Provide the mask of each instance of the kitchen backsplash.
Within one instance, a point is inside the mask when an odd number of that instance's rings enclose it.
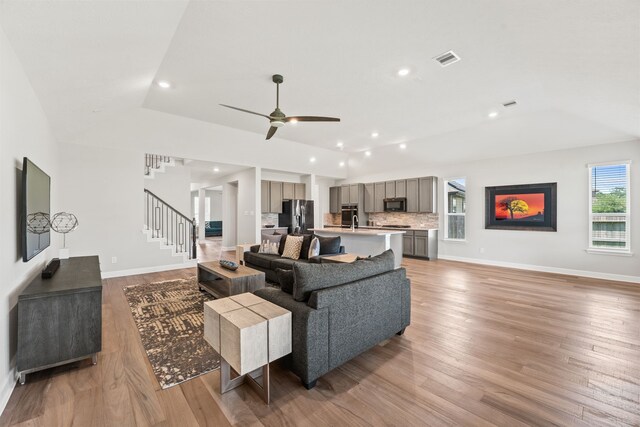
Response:
[[[376,225],[406,225],[417,228],[439,228],[439,215],[436,213],[409,213],[387,212],[381,213],[372,213],[368,214],[369,220],[374,221]],[[325,225],[340,225],[341,221],[341,214],[324,213],[324,221]],[[362,226],[367,224],[361,223]]]
[[[276,213],[262,213],[261,217],[261,221],[262,225],[273,225],[278,226],[278,214]]]
[[[368,217],[370,221],[374,221],[376,225],[408,225],[417,228],[439,228],[439,215],[436,213],[417,213],[383,212],[381,213],[370,213]]]

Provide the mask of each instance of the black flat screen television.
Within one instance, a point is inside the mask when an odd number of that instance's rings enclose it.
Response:
[[[27,262],[45,249],[50,245],[50,177],[26,157],[23,159],[22,182],[22,214],[21,218],[22,230],[22,249],[23,261]]]

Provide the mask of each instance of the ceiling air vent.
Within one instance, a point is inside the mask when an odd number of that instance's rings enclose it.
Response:
[[[501,105],[506,108],[512,107],[517,105],[517,104],[516,100],[513,100],[505,102]]]
[[[434,59],[443,67],[447,66],[459,61],[460,57],[452,51],[449,51],[435,57]]]

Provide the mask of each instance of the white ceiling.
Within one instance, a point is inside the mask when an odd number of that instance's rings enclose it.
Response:
[[[183,160],[185,167],[189,169],[192,183],[203,183],[212,181],[219,177],[239,172],[248,168],[246,166],[232,165],[223,163],[197,160]],[[218,168],[218,172],[214,172],[214,168]]]
[[[345,151],[356,152],[371,148],[381,167],[391,162],[449,161],[491,157],[612,142],[640,137],[640,2],[619,0],[457,1],[221,1],[104,2],[11,0],[2,2],[0,22],[24,66],[57,135],[66,138],[128,109],[142,107],[258,133],[255,141],[261,143],[269,123],[263,118],[219,107],[219,102],[267,114],[275,107],[275,87],[270,74],[283,73],[285,81],[281,88],[281,109],[289,115],[331,115],[343,118],[341,123],[301,123],[278,130],[277,137],[334,150],[337,141],[344,141]],[[451,48],[463,59],[444,69],[431,59]],[[151,83],[155,80],[168,79],[174,87],[164,91]],[[395,72],[402,67],[412,68],[409,76],[400,79]],[[519,106],[504,110],[501,102],[516,99]],[[408,148],[404,154],[391,145],[406,141]],[[360,162],[361,153],[354,153],[351,164]],[[486,116],[492,110],[501,114],[493,120]],[[381,134],[376,140],[369,136],[374,130]]]

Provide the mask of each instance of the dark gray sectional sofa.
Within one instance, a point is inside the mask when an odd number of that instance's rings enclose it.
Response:
[[[394,253],[390,250],[376,257],[356,261],[350,264],[338,263],[295,263],[291,275],[294,282],[291,295],[279,288],[269,287],[258,290],[255,294],[292,312],[292,332],[293,342],[292,353],[285,359],[291,370],[300,377],[305,387],[312,388],[321,376],[395,334],[401,335],[410,322],[410,282],[404,268],[394,269]]]
[[[244,253],[244,261],[246,266],[265,272],[266,278],[269,282],[277,283],[278,279],[275,270],[279,268],[286,270],[291,270],[294,263],[320,263],[323,257],[337,254],[344,253],[344,246],[340,246],[339,242],[335,245],[328,245],[328,247],[338,248],[335,250],[322,252],[322,240],[321,243],[321,255],[309,258],[304,255],[304,252],[308,250],[309,245],[312,235],[306,235],[310,237],[304,245],[300,259],[296,260],[281,257],[283,247],[282,243],[279,254],[272,254],[258,253],[260,245],[253,245],[250,249]],[[286,235],[282,237],[286,240]]]

